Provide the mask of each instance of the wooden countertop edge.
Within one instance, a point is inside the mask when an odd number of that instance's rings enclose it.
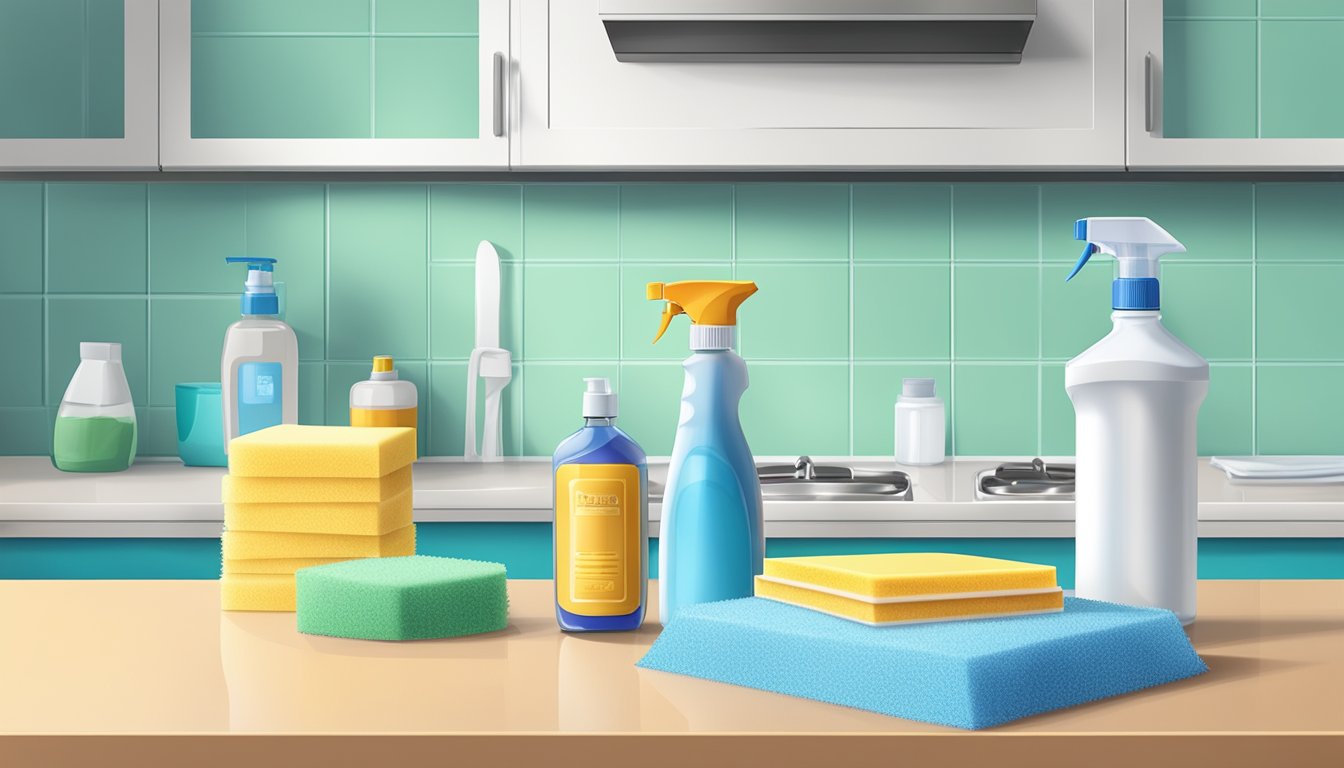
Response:
[[[636,765],[642,768],[701,766],[770,766],[875,765],[993,765],[1000,768],[1086,765],[1090,768],[1213,765],[1225,768],[1274,766],[1289,758],[1294,766],[1336,766],[1344,744],[1344,733],[1292,732],[1220,732],[1097,734],[998,733],[990,732],[925,733],[773,734],[692,733],[624,735],[511,732],[460,734],[164,734],[160,735],[0,734],[0,760],[7,768],[98,765],[105,766],[190,765],[194,768],[320,764],[420,766],[465,765]]]

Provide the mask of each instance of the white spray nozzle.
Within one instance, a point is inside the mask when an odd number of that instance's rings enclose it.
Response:
[[[618,415],[617,395],[612,392],[609,379],[604,377],[584,378],[586,388],[583,398],[583,418],[614,418]]]
[[[1158,260],[1164,254],[1185,252],[1186,248],[1164,229],[1146,217],[1092,217],[1077,220],[1075,227],[1075,239],[1086,241],[1086,246],[1081,257],[1066,280],[1073,278],[1094,253],[1100,252],[1116,257],[1118,265],[1118,278],[1156,278],[1158,274]]]

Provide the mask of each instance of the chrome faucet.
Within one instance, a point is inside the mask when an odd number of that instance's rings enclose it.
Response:
[[[796,479],[809,480],[814,480],[816,477],[815,465],[813,461],[809,456],[803,455],[798,458],[794,465],[794,476]]]

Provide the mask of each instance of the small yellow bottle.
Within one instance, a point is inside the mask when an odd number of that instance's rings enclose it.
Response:
[[[405,427],[416,428],[418,421],[418,396],[416,386],[408,381],[399,380],[391,355],[374,356],[372,371],[369,380],[357,382],[350,390],[350,425],[358,427]]]

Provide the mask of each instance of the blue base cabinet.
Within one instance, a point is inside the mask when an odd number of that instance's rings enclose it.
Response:
[[[220,540],[216,539],[121,538],[0,538],[0,579],[218,579],[220,564]],[[1286,538],[1264,539],[1228,538],[1199,541],[1199,577],[1209,579],[1344,579],[1344,538]],[[1007,558],[1055,565],[1061,585],[1072,588],[1074,575],[1074,540],[1057,538],[964,538],[948,539],[830,538],[826,539],[771,539],[766,546],[768,557],[886,552],[941,551]],[[550,578],[552,574],[551,531],[550,523],[419,523],[417,549],[422,554],[504,562],[511,578]],[[657,539],[650,540],[650,577],[657,577]]]

